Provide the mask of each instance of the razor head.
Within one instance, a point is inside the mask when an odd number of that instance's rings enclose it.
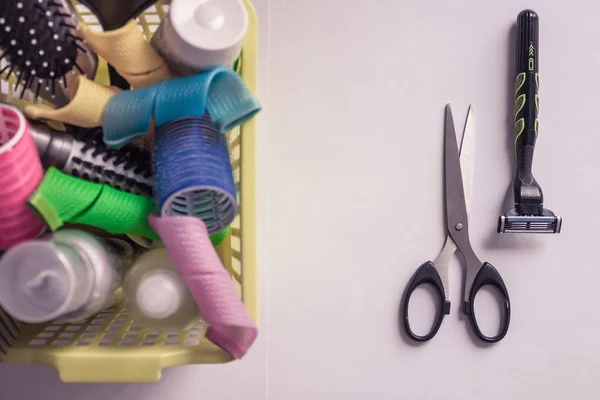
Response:
[[[543,215],[536,216],[534,215],[518,215],[515,209],[511,209],[504,216],[500,216],[498,222],[498,233],[530,233],[545,234],[560,233],[562,224],[562,218],[553,214],[551,211],[544,209]]]

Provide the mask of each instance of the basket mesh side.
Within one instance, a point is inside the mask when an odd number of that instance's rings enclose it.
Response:
[[[241,218],[239,213],[230,226],[230,254],[226,257],[222,257],[228,270],[232,275],[239,291],[241,295],[242,273],[242,262],[241,229]],[[236,190],[238,203],[241,205],[241,194],[240,186],[241,180],[241,132],[243,128],[237,127],[228,133],[228,139],[230,154],[230,158]],[[239,209],[242,210],[240,205]]]
[[[193,346],[198,345],[203,336],[204,324],[200,319],[184,332],[170,332],[159,330],[147,329],[136,325],[127,312],[117,307],[108,309],[79,324],[48,324],[43,326],[39,325],[27,333],[28,341],[27,345],[42,348],[54,348],[61,347],[66,348],[95,346],[102,347],[142,347],[165,346]]]
[[[22,323],[14,320],[11,316],[6,313],[0,307],[0,363],[3,358],[3,356],[7,354],[9,348],[13,345],[21,331]]]

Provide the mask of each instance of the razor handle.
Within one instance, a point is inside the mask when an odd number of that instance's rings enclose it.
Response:
[[[535,143],[538,135],[538,122],[539,100],[538,94],[539,84],[539,56],[538,52],[539,34],[539,16],[532,10],[523,10],[517,17],[517,74],[515,82],[515,148],[517,163],[517,171],[514,183],[514,190],[515,208],[520,215],[543,215],[543,195],[542,190],[532,174],[532,166]]]

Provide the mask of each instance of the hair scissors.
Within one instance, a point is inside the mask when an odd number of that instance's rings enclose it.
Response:
[[[448,272],[450,261],[457,248],[462,255],[466,265],[466,273],[462,312],[467,316],[476,335],[485,342],[492,343],[500,341],[507,333],[510,320],[510,302],[507,290],[503,280],[496,268],[487,262],[481,262],[472,248],[469,238],[467,206],[470,206],[471,193],[474,111],[472,105],[469,109],[464,131],[460,158],[451,107],[447,103],[445,113],[445,154],[444,169],[447,234],[445,245],[435,260],[426,262],[419,267],[409,282],[405,290],[402,310],[405,330],[409,337],[420,342],[428,341],[435,336],[445,315],[450,313],[450,303],[447,289],[449,285]],[[432,285],[437,293],[440,301],[434,322],[429,333],[422,336],[416,334],[411,330],[408,313],[409,300],[414,290],[422,284]],[[496,287],[503,298],[500,331],[494,336],[487,336],[481,332],[477,322],[473,305],[477,292],[487,284]]]

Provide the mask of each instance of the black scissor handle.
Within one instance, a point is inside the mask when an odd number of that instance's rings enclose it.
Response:
[[[450,302],[445,300],[443,283],[439,274],[434,265],[431,261],[427,261],[419,267],[409,282],[405,290],[403,303],[403,316],[405,331],[410,338],[416,341],[422,342],[427,341],[435,336],[441,325],[444,316],[450,313]],[[437,310],[435,320],[429,333],[425,335],[417,335],[411,330],[408,313],[409,301],[415,289],[419,286],[425,284],[430,284],[435,288],[440,300],[440,305]]]
[[[490,343],[494,343],[503,339],[507,333],[509,327],[511,310],[510,301],[507,289],[503,280],[496,268],[489,263],[485,262],[479,270],[473,281],[470,291],[468,301],[464,302],[463,311],[469,318],[476,335],[485,342]],[[486,285],[490,285],[496,287],[500,292],[503,297],[501,325],[499,333],[494,336],[487,336],[482,333],[478,325],[473,306],[475,297],[478,291]]]

